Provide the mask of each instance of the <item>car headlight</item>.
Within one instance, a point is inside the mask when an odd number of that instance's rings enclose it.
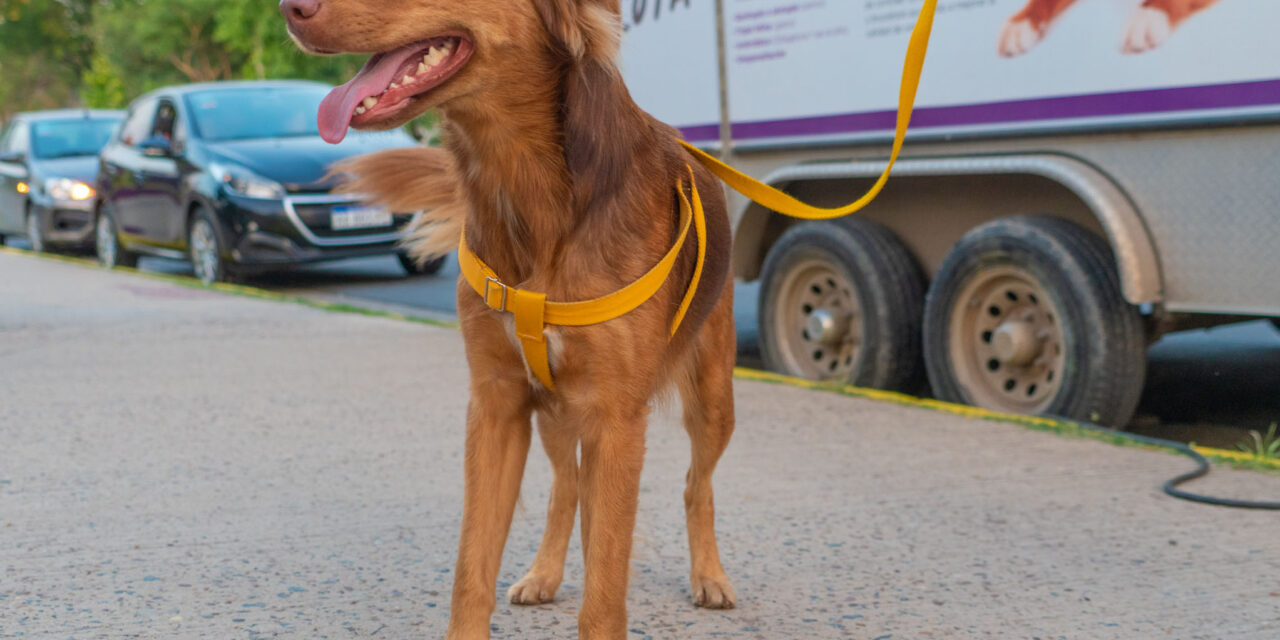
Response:
[[[258,175],[242,167],[215,163],[210,165],[210,174],[232,194],[251,198],[264,199],[282,199],[287,194],[281,184]]]
[[[94,189],[83,182],[66,178],[50,178],[44,183],[45,191],[56,200],[63,200],[84,201],[94,196]]]

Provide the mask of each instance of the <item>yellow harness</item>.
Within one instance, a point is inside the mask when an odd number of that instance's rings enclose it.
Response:
[[[680,206],[681,230],[674,244],[661,261],[640,278],[620,290],[593,300],[578,302],[548,302],[545,294],[518,288],[503,282],[496,273],[468,248],[464,230],[458,251],[461,275],[492,310],[512,313],[515,320],[515,330],[530,370],[548,390],[554,390],[544,332],[546,325],[579,326],[598,324],[625,315],[651,298],[666,282],[692,226],[697,236],[698,250],[694,274],[670,327],[671,337],[677,331],[695,295],[704,266],[706,249],[706,229],[703,208],[690,167],[690,196],[685,196],[683,179],[676,185]],[[894,140],[888,164],[878,180],[865,195],[849,205],[830,209],[814,207],[744,174],[684,141],[679,141],[696,160],[736,191],[765,207],[792,217],[815,220],[836,218],[854,213],[869,204],[882,190],[900,153],[910,121],[938,0],[925,0],[909,41],[901,83]]]

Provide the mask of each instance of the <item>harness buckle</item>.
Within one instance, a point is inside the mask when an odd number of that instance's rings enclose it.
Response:
[[[487,305],[496,310],[502,312],[507,312],[508,286],[495,277],[486,277],[485,282],[483,296]],[[494,308],[490,301],[489,295],[491,284],[501,288],[502,294],[500,306]]]

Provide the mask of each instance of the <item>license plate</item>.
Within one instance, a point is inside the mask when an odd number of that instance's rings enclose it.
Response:
[[[331,212],[331,230],[344,230],[364,228],[383,227],[392,225],[392,214],[384,208],[367,206],[339,206],[333,208]]]

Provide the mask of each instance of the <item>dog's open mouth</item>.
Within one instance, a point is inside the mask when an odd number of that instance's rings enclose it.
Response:
[[[321,103],[318,113],[318,128],[323,140],[335,144],[344,140],[348,127],[379,123],[400,112],[416,97],[431,91],[448,80],[462,68],[473,51],[470,41],[459,35],[446,35],[426,40],[374,55],[354,78],[331,92]]]

